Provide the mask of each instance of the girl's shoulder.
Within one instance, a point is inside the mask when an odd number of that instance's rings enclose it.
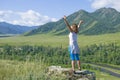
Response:
[[[76,35],[78,34],[74,32],[70,32],[70,34],[72,34]]]
[[[73,32],[71,32],[70,31],[69,36],[77,36],[77,33]]]

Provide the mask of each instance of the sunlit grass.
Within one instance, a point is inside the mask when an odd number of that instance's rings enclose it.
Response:
[[[23,45],[39,45],[48,46],[48,45],[53,47],[60,46],[67,47],[69,43],[68,39],[68,35],[60,36],[55,36],[47,34],[43,34],[41,35],[25,36],[19,36],[4,38],[0,38],[0,45],[8,44],[11,45],[18,45],[16,46]],[[80,47],[84,47],[85,46],[95,44],[103,44],[114,43],[118,43],[116,44],[120,45],[120,33],[113,33],[115,34],[111,34],[97,35],[90,36],[80,35],[78,37],[78,43]]]
[[[120,78],[115,77],[105,73],[98,71],[94,70],[92,71],[96,73],[96,80],[120,80]]]
[[[48,66],[46,66],[43,62],[37,61],[39,62],[35,61],[31,62],[27,61],[19,61],[11,60],[13,61],[9,60],[0,60],[0,80],[48,80],[49,77],[49,80],[65,80],[65,77],[57,76],[52,75],[54,76],[48,76],[46,71],[45,73],[45,69],[46,70]]]
[[[12,60],[14,61],[6,60],[0,60],[0,80],[46,80],[47,76],[46,78],[44,71],[47,66],[41,61],[36,61],[32,62],[26,61],[18,61]],[[54,47],[58,47],[63,46],[65,48],[67,47],[69,42],[68,39],[68,35],[60,36],[55,36],[47,34],[42,34],[44,35],[25,36],[19,36],[3,38],[0,38],[0,46],[7,44],[16,46],[25,45],[38,45],[49,46],[47,45]],[[115,33],[113,34],[97,35],[91,36],[79,35],[78,38],[78,42],[80,47],[84,47],[88,45],[97,44],[102,44],[117,43],[117,45],[120,45],[120,33]],[[109,75],[109,74],[102,73],[98,71],[95,71],[96,73],[97,80],[119,80],[119,78],[114,77]],[[51,77],[55,80],[62,80],[59,78],[57,78]]]
[[[91,64],[89,64],[98,68],[102,68],[113,72],[116,73],[120,74],[120,70],[113,69],[113,68],[104,67],[97,65]],[[115,66],[117,66],[116,64]]]
[[[44,74],[43,71],[44,68],[46,67],[44,63],[44,65],[40,62],[28,62],[30,61],[22,62],[23,61],[19,62],[14,60],[15,61],[5,60],[0,60],[0,80],[30,80],[30,78],[33,78],[37,80],[37,78],[41,78],[43,75],[41,74]]]
[[[36,62],[22,61],[18,61],[12,60],[14,61],[8,60],[0,60],[0,80],[47,80],[48,76],[46,75],[45,70],[48,66],[47,66],[43,63],[39,61],[39,62],[34,61]],[[99,71],[93,70],[89,70],[94,72],[96,73],[96,77],[97,79],[95,80],[119,80],[119,78],[108,75],[110,74],[103,73]],[[50,79],[48,80],[66,80],[65,77],[57,76],[50,76]]]

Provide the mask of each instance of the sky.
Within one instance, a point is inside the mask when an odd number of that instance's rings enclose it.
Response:
[[[80,9],[90,12],[96,11],[94,10],[104,7],[109,7],[114,8],[119,11],[120,11],[120,0],[0,0],[0,22],[5,22],[17,25],[31,26],[35,26],[42,25],[48,22],[54,22],[60,19],[65,15],[67,16],[77,11],[82,10]]]

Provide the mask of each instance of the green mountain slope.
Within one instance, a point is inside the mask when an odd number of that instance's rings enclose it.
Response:
[[[29,31],[37,28],[37,26],[29,27],[27,26],[15,25],[8,23],[4,22],[0,22],[0,34],[4,34],[2,35],[9,34],[22,34],[26,32],[27,31]]]
[[[88,35],[95,35],[108,33],[112,33],[119,32],[120,30],[120,12],[119,12],[112,8],[102,8],[100,9],[99,9],[94,12],[90,13],[83,10],[78,11],[68,16],[67,19],[70,24],[75,23],[77,23],[78,24],[80,19],[84,20],[84,24],[82,25],[80,29],[81,29],[79,33],[81,34]],[[37,29],[35,29],[29,32],[25,33],[25,35],[31,35],[38,34],[49,33],[57,35],[67,34],[68,32],[68,31],[64,22],[63,19],[58,20],[60,21],[55,22],[51,22],[41,26]]]

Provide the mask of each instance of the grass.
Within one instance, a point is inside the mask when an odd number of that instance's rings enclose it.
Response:
[[[0,80],[28,80],[33,79],[37,80],[38,77],[40,79],[43,75],[44,77],[43,73],[42,73],[45,66],[45,63],[44,65],[40,62],[33,62],[35,63],[31,62],[27,62],[29,61],[24,62],[20,62],[13,60],[15,61],[5,60],[0,60]]]
[[[120,74],[120,70],[110,69],[112,68],[101,67],[103,68],[111,71],[116,73]]]
[[[107,64],[108,65],[115,67],[116,67],[120,68],[120,65],[119,65]]]
[[[43,63],[40,61],[28,62],[30,61],[23,62],[12,60],[14,61],[6,60],[0,60],[0,80],[46,80],[46,76],[45,75],[44,70],[47,66]],[[12,37],[0,38],[0,46],[7,44],[16,46],[25,45],[38,45],[48,46],[48,45],[53,47],[62,46],[65,48],[68,46],[68,35],[60,36],[55,36],[47,34],[43,34],[41,35],[25,36],[16,36]],[[91,36],[79,35],[78,38],[78,42],[80,47],[83,47],[94,44],[104,44],[113,43],[117,43],[117,45],[120,45],[120,33],[115,33],[113,34],[96,35]],[[114,77],[109,75],[109,74],[104,73],[94,70],[94,71],[96,74],[97,80],[119,80],[119,78]],[[55,78],[54,76],[50,79],[53,80],[62,80],[58,77],[59,78]]]
[[[54,47],[63,45],[61,46],[66,47],[67,47],[69,42],[68,39],[68,35],[60,36],[55,36],[47,34],[43,34],[41,35],[25,36],[17,36],[4,38],[0,38],[0,45],[4,45],[7,44],[11,45],[15,45],[19,46],[20,45],[38,45],[49,46],[47,45]],[[120,36],[120,33],[113,33],[115,34],[111,34],[97,35],[90,36],[80,35],[78,37],[78,42],[80,47],[83,47],[94,44],[103,44],[114,43],[118,43],[116,44],[120,45],[120,37],[117,36]]]
[[[92,64],[89,65],[91,65],[99,68],[103,68],[107,70],[112,71],[112,72],[120,74],[120,70],[112,69],[113,68],[104,67]]]
[[[107,70],[109,70],[115,73],[120,73],[118,72],[120,71],[116,72],[116,70],[114,69],[109,68],[105,67],[102,67],[97,65],[91,64],[88,65],[92,67],[90,69],[88,68],[90,71],[95,72],[96,76],[96,80],[120,80],[120,78],[113,76],[108,73],[102,72],[98,69],[97,70],[93,67],[99,68],[103,68]],[[87,65],[88,63],[87,64],[85,63],[82,64]],[[116,66],[118,65],[114,65],[112,66]],[[87,66],[86,65],[86,67],[87,67]]]
[[[32,62],[26,61],[19,61],[11,60],[13,61],[9,60],[0,60],[0,80],[48,80],[49,77],[49,80],[65,80],[65,77],[57,76],[57,77],[53,75],[54,76],[48,76],[46,72],[45,71],[47,67],[44,63],[40,61],[41,62],[36,61]]]
[[[14,61],[8,60],[0,60],[0,80],[45,80],[47,79],[47,75],[46,77],[44,70],[48,67],[40,61],[39,62],[33,61],[35,62],[23,61],[18,61],[12,60]],[[96,77],[97,79],[95,80],[119,80],[119,78],[108,75],[110,74],[103,73],[99,71],[94,70],[90,70],[93,71],[96,73]],[[56,76],[51,76],[50,80],[67,80],[64,78],[59,76],[55,77]]]
[[[120,78],[115,77],[105,73],[99,71],[93,70],[92,71],[96,73],[96,80],[120,80]]]

